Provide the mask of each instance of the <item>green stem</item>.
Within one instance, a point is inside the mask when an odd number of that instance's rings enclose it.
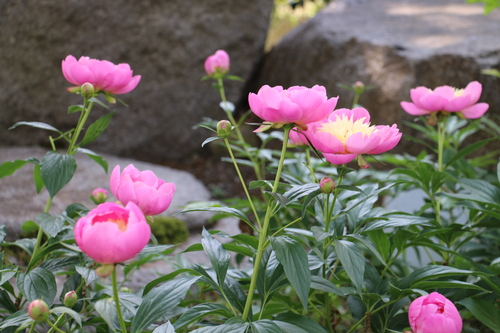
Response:
[[[438,125],[438,171],[440,172],[444,171],[443,160],[444,143],[445,139],[446,129],[446,117],[438,120],[437,127]],[[440,197],[435,198],[435,203],[434,208],[435,206],[436,219],[439,225],[442,225],[441,216],[441,210]],[[438,189],[435,193],[439,193],[442,189]]]
[[[61,330],[53,324],[47,319],[46,322],[48,324],[51,326],[51,331],[52,329],[54,330],[61,333],[67,333]]]
[[[265,248],[270,222],[273,201],[270,200],[267,205],[266,213],[264,219],[262,228],[259,234],[259,242],[257,250],[256,258],[254,262],[254,266],[246,302],[243,314],[242,319],[246,321],[250,311],[259,271],[260,265]],[[284,139],[279,163],[272,191],[273,193],[277,193],[285,158],[289,134],[292,124],[284,126]]]
[[[115,266],[111,275],[112,284],[113,292],[113,297],[115,304],[117,312],[117,314],[120,324],[122,333],[126,333],[127,329],[123,318],[121,307],[118,294],[118,289],[116,275],[116,266]]]
[[[35,247],[32,254],[28,267],[31,267],[32,261],[35,257],[37,252],[40,250],[41,246],[41,242],[43,235],[43,231],[41,227],[42,226],[39,226],[36,240]],[[52,203],[52,197],[49,196],[44,211],[44,213],[48,213],[50,210]]]
[[[60,325],[64,318],[64,314],[61,314],[58,318],[54,324],[51,328],[47,333],[51,333],[56,330],[56,328]]]
[[[89,99],[85,98],[84,101],[84,106],[79,119],[76,129],[71,138],[70,144],[68,148],[67,153],[69,155],[74,155],[76,152],[77,147],[76,146],[78,138],[89,116],[93,106],[94,102],[89,102]]]
[[[231,147],[229,142],[227,138],[223,138],[227,149],[229,153],[235,169],[238,175],[240,181],[244,190],[246,196],[253,212],[256,220],[260,229],[262,226],[258,215],[251,196],[250,196],[249,192],[245,183],[245,181],[241,173],[235,158]],[[254,226],[250,224],[250,227],[256,231]]]
[[[243,149],[252,163],[256,176],[258,180],[262,180],[262,174],[259,168],[259,164],[254,157],[248,150],[246,146],[246,142],[234,117],[231,110],[223,108],[229,120],[234,128],[236,134],[238,139],[242,144]],[[221,99],[224,104],[228,102],[226,97],[222,78],[218,78],[218,85]]]
[[[31,323],[30,329],[28,333],[32,333],[36,324],[35,320],[32,324]]]

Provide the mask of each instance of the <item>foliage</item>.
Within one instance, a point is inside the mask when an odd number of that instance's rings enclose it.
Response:
[[[156,238],[159,244],[180,244],[188,239],[189,235],[185,222],[180,219],[170,216],[154,216],[154,222],[150,224],[152,233]]]

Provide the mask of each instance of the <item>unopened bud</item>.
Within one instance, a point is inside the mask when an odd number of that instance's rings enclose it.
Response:
[[[333,190],[334,192],[336,186],[334,180],[328,177],[323,177],[320,181],[320,188],[323,193],[328,194],[333,193]]]
[[[230,121],[226,120],[222,120],[218,122],[217,127],[217,135],[222,138],[226,138],[231,134],[232,130],[232,125]]]
[[[34,320],[38,322],[42,322],[48,319],[50,312],[50,310],[47,304],[47,303],[40,299],[37,299],[33,301],[28,305],[28,313],[30,317]]]
[[[356,94],[362,94],[365,90],[365,86],[363,82],[359,81],[356,81],[352,86],[353,89]]]
[[[70,291],[65,294],[63,302],[66,307],[71,308],[76,304],[78,300],[78,296],[76,292],[74,291]]]
[[[95,92],[94,86],[90,83],[86,82],[88,83],[84,83],[81,87],[80,92],[83,98],[91,98],[94,96]]]
[[[100,204],[106,202],[108,194],[108,191],[105,189],[101,188],[97,188],[93,190],[91,195],[90,198],[95,204]]]
[[[102,278],[108,277],[113,272],[115,268],[113,264],[105,264],[103,265],[98,267],[95,271],[98,276]]]
[[[129,293],[133,292],[132,291],[129,287],[121,287],[120,290],[120,292]]]

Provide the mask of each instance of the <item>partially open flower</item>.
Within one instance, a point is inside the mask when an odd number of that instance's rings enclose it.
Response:
[[[326,120],[312,124],[307,132],[309,138],[316,149],[322,152],[325,158],[330,162],[334,164],[344,164],[349,162],[361,154],[379,154],[387,151],[395,147],[400,140],[402,135],[395,124],[391,126],[370,126],[370,115],[366,109],[362,108],[355,108],[351,110],[347,109],[340,109],[333,112]]]
[[[133,72],[128,64],[123,63],[116,65],[106,60],[102,60],[92,59],[88,57],[81,57],[77,61],[74,56],[69,55],[62,62],[62,71],[65,78],[71,83],[77,86],[81,86],[87,83],[91,84],[95,92],[102,91],[113,94],[125,94],[135,89],[141,79],[140,75],[133,76]]]
[[[472,81],[463,89],[456,89],[446,85],[435,88],[434,90],[421,86],[411,90],[410,94],[412,102],[401,101],[402,108],[408,113],[415,116],[428,115],[438,112],[447,112],[456,113],[463,118],[474,119],[481,117],[487,111],[490,106],[486,103],[477,103],[480,97],[482,90],[482,85],[476,81]]]
[[[103,264],[113,264],[122,262],[130,259],[137,255],[149,242],[151,233],[150,228],[143,213],[135,203],[129,202],[125,207],[116,203],[109,202],[101,204],[96,208],[90,211],[87,216],[80,218],[77,223],[74,230],[76,243],[82,251],[97,262]]]
[[[460,333],[462,330],[462,320],[458,311],[453,303],[445,297],[437,292],[430,293],[431,294],[419,297],[412,302],[408,311],[409,322],[411,327],[415,333]]]
[[[205,60],[204,67],[206,72],[208,76],[217,76],[221,77],[225,75],[229,71],[230,67],[230,60],[229,56],[226,51],[222,50],[217,50],[214,54],[210,56]]]

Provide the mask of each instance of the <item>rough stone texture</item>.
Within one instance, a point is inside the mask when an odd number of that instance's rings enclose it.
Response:
[[[409,93],[410,89],[421,85],[433,88],[440,85],[450,85],[462,88],[470,81],[477,80],[483,84],[482,100],[491,104],[489,113],[497,113],[500,102],[500,79],[481,74],[481,69],[500,66],[500,10],[493,11],[489,16],[484,16],[482,5],[467,5],[463,0],[338,0],[329,5],[315,17],[291,31],[264,59],[256,83],[251,89],[256,92],[263,84],[288,86],[297,85],[311,86],[316,84],[325,85],[330,96],[340,96],[338,107],[351,107],[353,94],[336,86],[340,83],[350,85],[357,81],[376,87],[363,95],[359,102],[372,113],[372,123],[383,124],[401,123],[414,119],[403,111],[398,102],[405,100],[410,101]],[[405,139],[397,148],[398,152],[411,150],[411,143]],[[407,134],[413,132],[404,126],[402,131]]]
[[[13,175],[0,179],[0,225],[7,225],[7,240],[16,240],[20,232],[20,227],[26,220],[33,220],[44,210],[48,197],[48,192],[44,188],[39,196],[36,192],[32,177],[33,168],[31,164],[26,164],[23,168],[17,171]],[[176,184],[176,191],[170,207],[164,214],[172,215],[180,211],[185,204],[194,201],[204,201],[212,199],[210,193],[202,183],[189,173],[183,171],[130,159],[116,157],[111,155],[102,154],[109,164],[109,174],[116,165],[120,165],[122,170],[125,166],[132,164],[140,170],[152,170],[160,178]],[[55,216],[72,203],[78,202],[90,208],[96,207],[88,198],[93,189],[100,187],[109,189],[109,175],[104,172],[103,168],[83,154],[77,154],[76,157],[78,165],[77,170],[71,182],[55,196],[50,213]],[[7,148],[3,147],[0,150],[0,163],[33,157],[41,159],[47,151],[40,148],[16,147]],[[211,215],[206,212],[191,212],[177,216],[185,221],[189,229],[200,228],[207,223]]]
[[[60,70],[61,61],[69,54],[109,60],[115,63],[125,62],[130,64],[135,73],[142,75],[142,80],[135,91],[121,96],[130,108],[118,104],[114,107],[117,111],[109,128],[90,148],[120,156],[131,157],[152,162],[178,161],[189,156],[200,147],[208,132],[200,129],[193,131],[191,127],[201,121],[204,115],[219,120],[225,116],[218,106],[220,99],[210,82],[200,82],[201,77],[205,75],[203,65],[205,58],[219,49],[226,49],[231,57],[231,73],[247,80],[262,53],[273,4],[273,0],[206,0],[202,1],[188,0],[140,0],[90,1],[68,0],[13,1],[0,0],[0,105],[0,145],[48,145],[47,135],[44,131],[21,128],[10,131],[5,130],[17,121],[39,121],[49,123],[66,131],[75,123],[77,115],[66,115],[68,105],[82,103],[78,97],[64,91],[70,85],[63,77]],[[232,81],[226,89],[229,100],[238,100],[243,84]],[[97,106],[91,118],[96,119],[106,111]]]

